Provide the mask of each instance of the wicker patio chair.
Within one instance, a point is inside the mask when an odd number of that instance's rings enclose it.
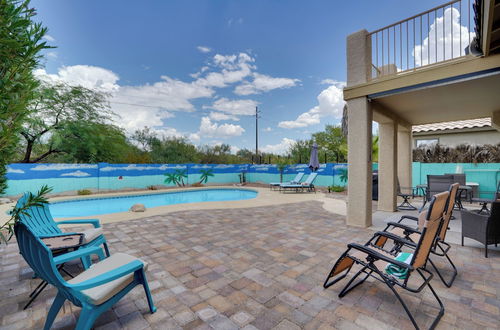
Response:
[[[487,206],[487,205],[495,201],[496,200],[500,199],[500,180],[497,184],[497,188],[496,192],[483,192],[483,194],[491,194],[491,198],[472,198],[471,201],[474,202],[478,203],[481,205],[481,209],[476,212],[480,214],[484,212],[485,213],[489,215],[490,211]]]
[[[325,289],[346,277],[354,264],[360,265],[361,269],[353,276],[339,294],[340,299],[356,287],[364,282],[370,276],[386,284],[394,294],[405,310],[410,320],[416,329],[419,328],[413,315],[404,301],[395,288],[397,286],[410,292],[417,293],[428,287],[439,305],[439,312],[433,321],[431,328],[435,327],[443,315],[445,310],[443,304],[430,284],[433,274],[425,268],[433,245],[440,228],[444,211],[450,193],[446,191],[431,197],[429,208],[422,213],[423,227],[418,243],[415,243],[388,232],[377,232],[370,241],[363,245],[354,243],[348,244],[348,248],[337,261],[328,275],[323,285]],[[381,248],[375,244],[379,237],[385,237],[399,244],[412,247],[408,263],[396,259],[400,256]],[[416,271],[423,280],[423,284],[414,287],[409,285],[409,280]],[[399,277],[389,273],[389,267],[397,267],[405,272],[404,277]],[[353,283],[360,274],[364,274],[363,278],[354,284]]]
[[[464,244],[464,237],[471,238],[484,244],[485,250],[485,257],[488,258],[488,245],[493,244],[496,246],[500,243],[500,200],[492,203],[490,215],[483,215],[468,211],[462,211],[462,247]]]

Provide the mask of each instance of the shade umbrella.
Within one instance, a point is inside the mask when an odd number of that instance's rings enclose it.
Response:
[[[315,143],[314,142],[311,152],[309,164],[309,167],[312,172],[314,172],[319,169],[320,166],[318,156],[318,145]]]

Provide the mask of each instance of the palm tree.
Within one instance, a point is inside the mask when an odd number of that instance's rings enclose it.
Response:
[[[346,181],[347,183],[348,177],[348,171],[347,167],[342,167],[344,168],[339,169],[340,174],[339,177],[341,181],[345,183]]]
[[[205,183],[208,181],[208,177],[212,177],[214,176],[213,171],[212,169],[202,170],[204,169],[200,170],[201,176],[200,175],[200,180],[199,182],[200,184]]]

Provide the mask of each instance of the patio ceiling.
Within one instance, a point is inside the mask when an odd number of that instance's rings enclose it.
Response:
[[[500,68],[473,75],[467,75],[450,80],[436,81],[392,90],[367,96],[373,103],[374,109],[383,108],[384,112],[388,112],[412,125],[479,118],[492,116],[493,112],[500,110]]]

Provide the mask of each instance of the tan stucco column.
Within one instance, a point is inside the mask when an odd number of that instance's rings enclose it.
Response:
[[[397,130],[398,124],[394,121],[390,121],[385,123],[379,123],[379,149],[378,160],[379,164],[378,173],[378,189],[379,193],[378,200],[378,210],[387,211],[391,212],[396,210],[396,206],[397,196],[396,197],[397,187],[398,149],[398,137]]]
[[[372,182],[372,168],[371,149],[372,141],[372,123],[373,115],[372,108],[366,97],[359,97],[347,101],[348,115],[348,193],[347,224],[364,227],[371,226],[372,220],[371,194]],[[361,84],[367,82],[371,74],[371,43],[366,30],[362,30],[347,36],[347,86],[351,86]]]
[[[397,151],[398,155],[397,166],[398,164],[397,170],[398,176],[401,187],[412,187],[412,152],[413,146],[411,126],[410,127],[398,125],[398,146]]]
[[[347,225],[366,227],[371,226],[372,222],[372,161],[371,157],[372,149],[372,108],[365,97],[350,100],[347,102],[348,110],[348,194]]]

